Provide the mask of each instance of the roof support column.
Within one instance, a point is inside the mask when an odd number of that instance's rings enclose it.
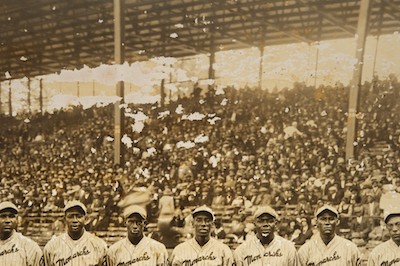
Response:
[[[164,108],[165,104],[165,100],[166,96],[165,91],[165,80],[164,77],[161,81],[160,92],[160,107],[163,108]]]
[[[210,48],[209,66],[208,78],[214,80],[215,78],[215,72],[214,68],[215,58],[215,51],[214,40],[214,36],[211,37]]]
[[[315,45],[316,49],[316,59],[314,73],[314,88],[317,88],[318,71],[319,57],[319,42],[320,44],[319,40]]]
[[[160,107],[163,108],[164,108],[165,104],[166,93],[165,92],[165,79],[164,77],[161,81],[160,90]],[[162,43],[166,43],[166,34],[165,36],[166,31],[164,27],[161,34]],[[165,46],[162,47],[162,53],[164,57],[165,55]],[[165,66],[165,64],[162,65]]]
[[[381,0],[380,13],[379,12],[378,28],[378,32],[376,38],[376,42],[374,54],[373,65],[372,80],[377,75],[376,70],[376,63],[378,51],[380,37],[381,33],[383,17],[384,13],[384,4]]]
[[[209,69],[208,78],[212,80],[214,80],[214,84],[213,85],[209,85],[208,88],[209,92],[213,87],[214,89],[215,82],[215,72],[214,68],[215,58],[215,50],[216,52],[215,45],[215,27],[214,23],[215,23],[214,19],[215,13],[213,12],[212,16],[212,20],[213,20],[210,26],[210,44],[209,51],[210,49],[209,65]]]
[[[359,92],[361,85],[363,65],[365,45],[367,33],[368,32],[369,16],[371,8],[371,4],[372,0],[360,0],[360,9],[358,21],[356,45],[356,55],[357,63],[353,72],[353,76],[352,80],[350,84],[349,107],[348,114],[347,131],[346,148],[346,160],[352,159],[356,157],[354,150],[357,144],[355,143],[356,139],[357,126],[356,115],[358,111]]]
[[[114,105],[114,164],[123,167],[124,165],[124,158],[125,150],[121,139],[125,131],[124,122],[124,108],[121,107],[124,102],[124,81],[118,81],[116,85],[116,93],[120,98],[120,100],[116,101]],[[124,0],[114,0],[114,56],[116,65],[121,65],[125,60],[125,53],[124,44],[125,38],[124,11],[123,4]]]
[[[0,84],[0,116],[2,113],[2,92],[1,81]]]
[[[12,116],[12,96],[11,83],[11,79],[9,79],[9,88],[8,99],[9,115],[11,118]]]
[[[43,79],[40,79],[39,82],[39,100],[40,110],[40,114],[43,115]]]
[[[259,47],[258,47],[260,51],[260,55],[259,72],[259,89],[262,90],[263,72],[264,56],[265,38],[265,27],[264,25],[261,29],[261,35]]]
[[[259,69],[259,89],[262,90],[263,74],[263,67],[264,59],[263,61],[264,55],[264,46],[260,46],[259,48],[260,52],[260,56]]]
[[[27,96],[28,112],[30,115],[31,111],[31,82],[30,78],[28,78],[27,85],[28,92]]]

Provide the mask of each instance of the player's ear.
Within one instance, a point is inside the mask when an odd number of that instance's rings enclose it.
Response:
[[[337,227],[340,223],[340,219],[338,218],[337,218],[336,225]]]
[[[85,225],[89,223],[90,221],[88,215],[84,215],[83,219],[84,217],[84,223]]]

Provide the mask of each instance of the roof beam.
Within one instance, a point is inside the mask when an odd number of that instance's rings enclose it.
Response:
[[[393,10],[400,13],[400,9],[398,5],[394,4],[390,1],[386,0],[381,0],[381,3],[383,3],[386,10],[387,10],[386,14],[387,14],[394,19],[399,21],[400,23],[400,16],[395,14],[394,14]]]
[[[271,22],[270,19],[266,19],[266,17],[257,13],[253,16],[249,17],[249,21],[250,20],[260,23],[260,26],[266,26],[275,30],[281,32],[286,35],[293,38],[298,41],[308,43],[312,41],[307,38],[306,38],[299,34],[293,32],[289,32],[280,25],[276,24],[275,22]],[[227,8],[228,6],[228,10],[232,11],[232,8],[237,8],[240,12],[240,13],[244,12],[248,11],[247,10],[240,7],[238,8],[233,5],[227,4],[225,1],[224,3]]]
[[[356,33],[356,28],[352,27],[353,26],[346,25],[334,16],[328,12],[324,10],[323,6],[318,6],[312,5],[309,1],[305,0],[296,0],[297,3],[308,6],[308,8],[312,9],[314,11],[323,16],[323,18],[333,25],[337,26],[338,27],[352,36]]]

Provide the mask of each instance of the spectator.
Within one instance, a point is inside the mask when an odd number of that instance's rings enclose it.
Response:
[[[364,215],[365,215],[369,217],[376,217],[380,216],[381,212],[380,208],[379,207],[379,203],[376,199],[372,191],[371,193],[367,194],[367,201],[364,205]]]

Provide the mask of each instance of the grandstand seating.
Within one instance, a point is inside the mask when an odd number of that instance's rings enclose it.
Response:
[[[366,204],[366,194],[374,194],[376,202],[381,194],[383,185],[391,183],[399,192],[400,146],[400,104],[398,100],[400,85],[396,80],[384,80],[364,85],[361,91],[359,126],[363,133],[358,135],[356,151],[359,159],[351,162],[344,162],[344,145],[348,87],[318,87],[318,96],[315,89],[299,84],[293,88],[277,92],[262,91],[248,88],[241,89],[225,88],[225,94],[205,97],[199,103],[189,96],[170,103],[164,109],[154,105],[129,106],[130,110],[126,118],[127,133],[133,144],[126,154],[127,167],[119,168],[113,166],[112,128],[112,106],[96,107],[84,110],[79,106],[51,114],[29,116],[29,123],[23,116],[14,118],[0,117],[0,168],[2,181],[0,185],[0,199],[14,201],[22,209],[20,230],[43,246],[53,235],[60,232],[61,226],[53,223],[62,220],[62,208],[65,201],[75,198],[85,202],[91,211],[109,219],[106,229],[89,228],[111,244],[125,235],[125,228],[121,225],[118,201],[139,187],[151,188],[151,205],[149,233],[157,233],[158,202],[165,188],[172,188],[176,209],[184,213],[199,204],[211,205],[219,188],[222,198],[215,211],[229,234],[233,220],[240,216],[244,222],[256,204],[250,202],[253,195],[269,196],[254,202],[274,205],[287,221],[292,220],[299,226],[298,218],[304,217],[311,224],[312,212],[320,203],[332,201],[329,187],[332,182],[339,187],[342,193],[336,205],[340,204],[347,195],[352,201],[351,206]],[[307,196],[311,210],[298,214],[299,196]],[[141,113],[148,117],[141,132],[136,131],[134,116]],[[366,253],[381,240],[374,239],[360,246]],[[235,235],[227,234],[225,242],[234,248],[238,243]],[[291,232],[281,232],[290,236]]]

